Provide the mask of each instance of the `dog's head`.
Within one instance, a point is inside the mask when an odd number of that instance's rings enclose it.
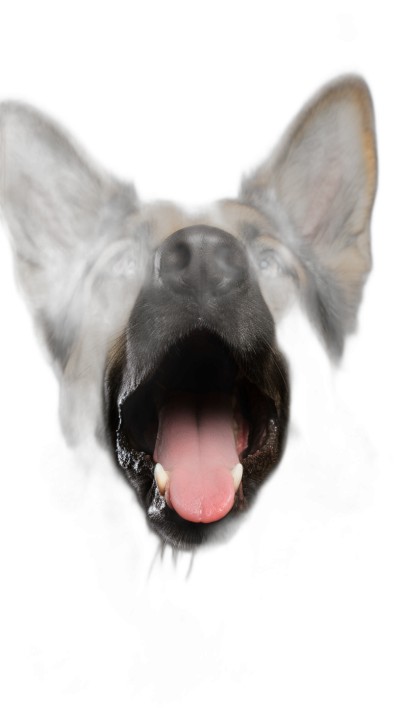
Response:
[[[289,381],[287,363],[277,344],[274,327],[294,299],[298,298],[334,360],[341,356],[346,335],[354,329],[364,281],[371,267],[369,226],[376,185],[376,155],[372,104],[366,84],[358,78],[348,77],[327,86],[299,115],[270,159],[243,183],[238,201],[223,201],[193,216],[170,204],[141,205],[132,186],[122,184],[95,167],[61,130],[31,108],[12,103],[1,106],[0,184],[3,213],[12,234],[18,273],[39,328],[57,368],[61,385],[61,419],[67,439],[74,444],[93,431],[112,450],[118,465],[136,492],[150,524],[163,540],[181,548],[195,547],[247,509],[258,489],[279,460],[284,447],[289,414]]]

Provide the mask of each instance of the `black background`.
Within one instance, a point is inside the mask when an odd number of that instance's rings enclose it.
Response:
[[[146,696],[153,705],[194,703],[193,696],[222,706],[257,695],[286,697],[289,692],[309,701],[325,681],[324,698],[350,691],[354,697],[384,690],[381,665],[392,624],[390,605],[392,583],[394,523],[393,504],[396,469],[393,444],[396,438],[398,231],[395,223],[397,171],[397,133],[392,56],[382,23],[350,27],[343,18],[332,37],[288,37],[284,24],[270,21],[261,33],[257,16],[245,25],[212,30],[211,19],[196,36],[189,21],[185,30],[170,35],[171,20],[156,19],[161,41],[150,19],[119,36],[124,17],[98,32],[94,25],[79,36],[78,18],[61,42],[59,20],[44,40],[34,34],[28,42],[16,33],[3,49],[0,101],[15,99],[31,103],[64,124],[98,164],[119,181],[133,185],[140,199],[211,200],[236,197],[243,179],[264,161],[304,104],[327,82],[346,73],[360,75],[369,87],[375,112],[379,183],[371,221],[373,268],[364,291],[357,334],[348,341],[342,365],[343,385],[375,457],[375,474],[369,499],[360,513],[314,529],[299,523],[296,514],[277,514],[260,572],[251,571],[252,552],[245,540],[217,559],[195,564],[188,578],[189,560],[167,552],[162,560],[151,538],[135,576],[117,577],[112,569],[99,573],[86,554],[87,545],[69,520],[53,514],[37,468],[38,444],[55,421],[58,400],[57,381],[38,350],[27,311],[15,288],[10,249],[2,232],[3,258],[2,289],[3,456],[5,547],[9,561],[11,606],[7,611],[15,654],[10,655],[16,698],[23,695],[69,706],[106,699]]]

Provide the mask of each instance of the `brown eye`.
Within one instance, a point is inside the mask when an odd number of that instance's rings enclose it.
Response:
[[[140,266],[140,262],[136,256],[132,252],[127,255],[121,255],[115,262],[111,270],[112,273],[119,275],[130,275],[138,270]]]
[[[254,264],[259,273],[263,273],[265,275],[270,275],[274,273],[282,273],[283,271],[277,260],[270,255],[260,255],[254,262]]]

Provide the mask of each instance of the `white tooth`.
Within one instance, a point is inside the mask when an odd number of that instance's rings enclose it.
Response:
[[[243,471],[243,467],[241,463],[238,463],[231,471],[234,482],[235,493],[236,493],[240,485],[242,479]]]
[[[166,471],[164,469],[160,463],[157,463],[155,467],[154,473],[156,481],[160,494],[160,495],[164,496],[165,492],[166,485],[168,481],[169,477],[169,473]]]

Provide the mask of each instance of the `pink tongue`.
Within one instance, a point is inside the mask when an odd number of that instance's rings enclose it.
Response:
[[[170,474],[167,489],[167,499],[175,510],[185,519],[194,522],[211,522],[221,519],[232,507],[234,499],[234,485],[231,470],[239,461],[235,445],[231,400],[229,396],[221,393],[213,393],[202,395],[187,393],[178,393],[160,411],[159,426],[154,458]]]

